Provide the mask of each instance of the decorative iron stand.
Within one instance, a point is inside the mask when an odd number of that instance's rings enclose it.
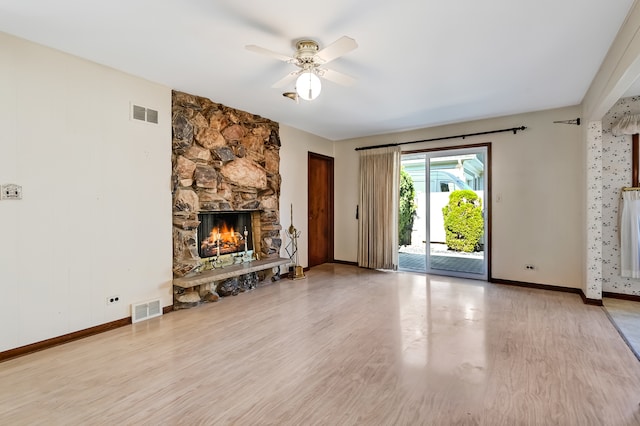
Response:
[[[285,249],[290,258],[293,265],[294,266],[290,267],[289,278],[295,280],[301,279],[305,279],[303,267],[299,265],[298,248],[298,239],[302,233],[296,229],[293,224],[293,207],[291,204],[291,224],[287,230],[287,234],[290,240]]]

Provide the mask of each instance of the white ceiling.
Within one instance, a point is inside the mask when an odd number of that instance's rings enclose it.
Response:
[[[626,92],[623,96],[624,97],[636,96],[640,95],[640,77],[639,77]]]
[[[0,30],[190,93],[331,139],[338,140],[571,105],[579,105],[634,0],[329,0],[310,2],[298,0],[0,0]],[[360,47],[329,64],[331,68],[358,78],[354,86],[344,87],[325,81],[319,99],[295,103],[270,86],[296,67],[246,50],[244,46],[252,43],[290,56],[295,39],[313,38],[323,47],[344,35],[354,38]]]

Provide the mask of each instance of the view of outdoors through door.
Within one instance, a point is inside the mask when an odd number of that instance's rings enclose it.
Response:
[[[437,274],[482,279],[487,279],[487,260],[485,254],[485,245],[487,226],[485,218],[486,168],[486,147],[436,151],[403,155],[402,162],[401,199],[405,196],[405,202],[401,204],[399,263],[399,269]],[[406,220],[410,214],[411,185],[413,188],[414,219],[412,224]]]

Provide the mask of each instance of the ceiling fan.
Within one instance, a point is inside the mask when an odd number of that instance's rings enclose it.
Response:
[[[358,47],[355,40],[347,36],[343,36],[331,44],[320,50],[317,42],[313,40],[303,39],[296,42],[296,50],[292,56],[287,56],[256,45],[245,45],[246,50],[266,55],[297,66],[299,69],[290,73],[271,86],[277,88],[283,87],[297,77],[296,84],[296,92],[299,97],[306,100],[314,100],[321,92],[321,78],[346,86],[354,84],[355,78],[323,66]],[[285,94],[286,97],[292,97]]]

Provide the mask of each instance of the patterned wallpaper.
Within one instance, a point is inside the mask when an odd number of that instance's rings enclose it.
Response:
[[[588,143],[587,152],[587,170],[586,174],[587,184],[587,245],[586,298],[600,300],[602,296],[602,223],[602,130],[601,121],[588,123],[587,136]]]
[[[602,190],[601,194],[602,208],[602,290],[606,292],[640,295],[640,280],[636,279],[624,278],[620,277],[620,251],[619,228],[618,220],[621,188],[627,186],[631,186],[631,135],[625,135],[617,137],[612,135],[611,130],[612,124],[625,114],[640,114],[640,96],[635,96],[619,100],[603,118],[602,123]],[[591,196],[589,201],[595,201]]]

